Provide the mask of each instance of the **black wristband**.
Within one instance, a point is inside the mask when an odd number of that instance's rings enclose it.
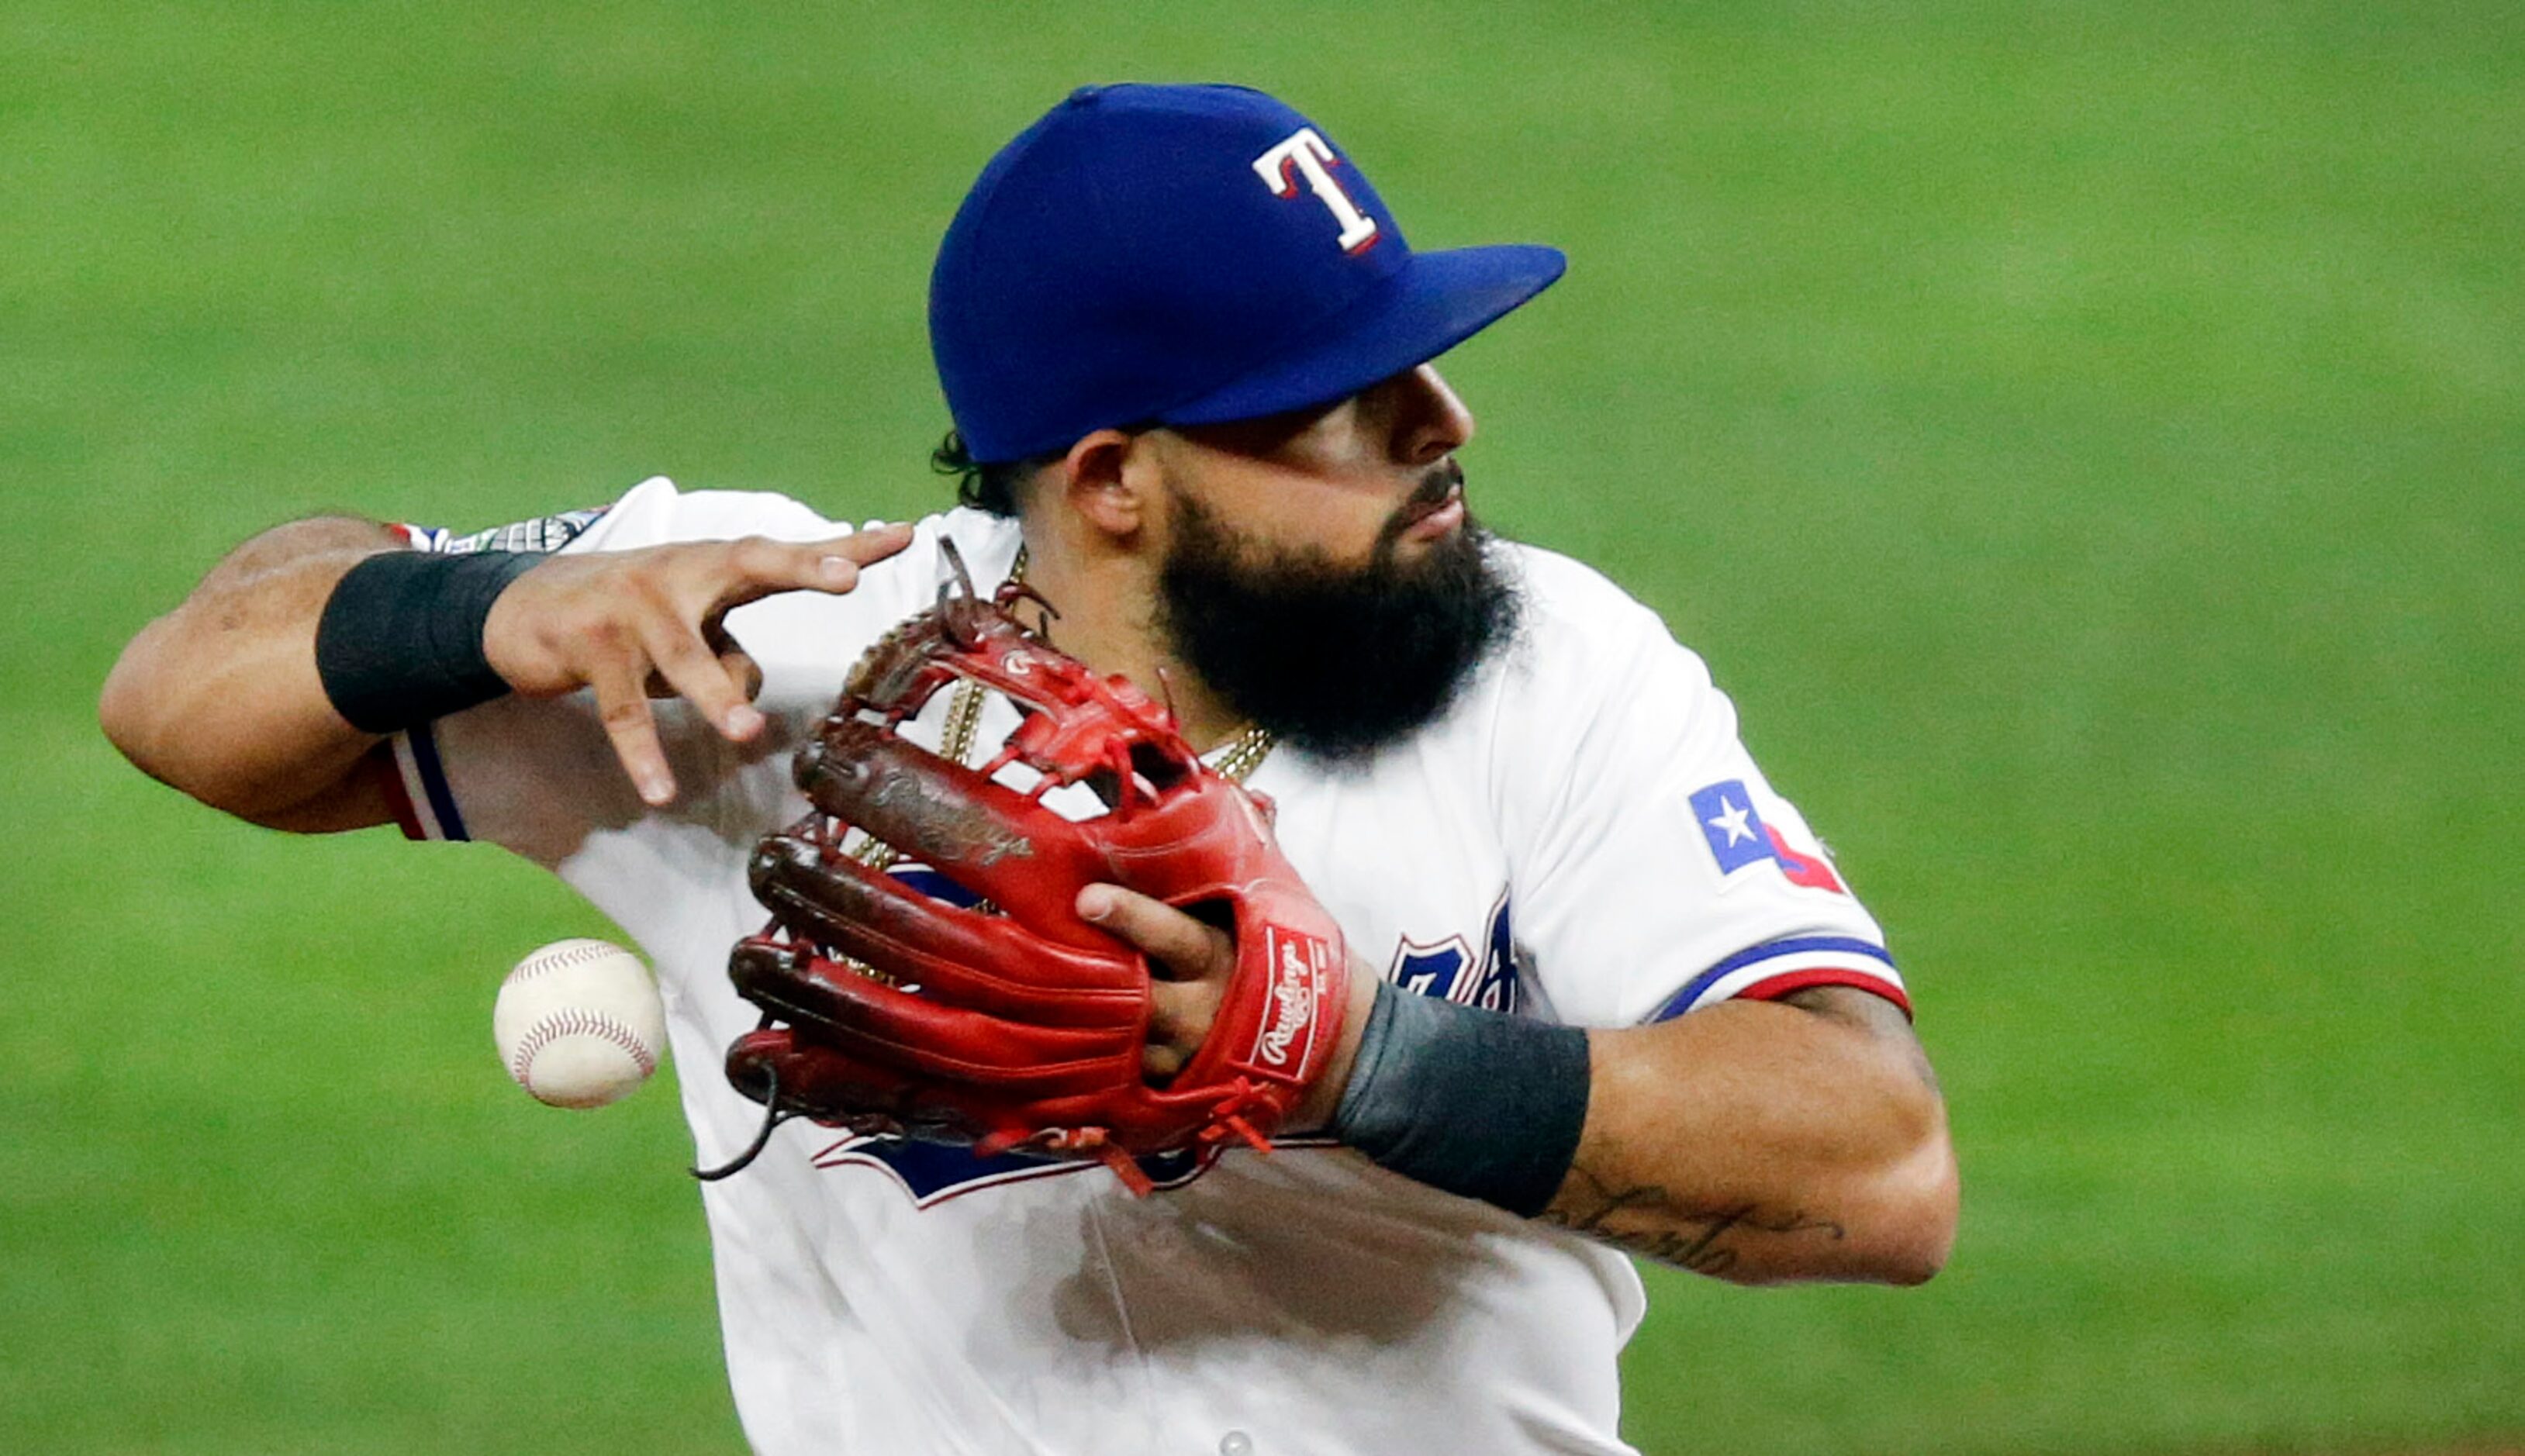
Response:
[[[1484,1200],[1526,1218],[1540,1213],[1558,1192],[1576,1152],[1588,1103],[1591,1056],[1584,1031],[1457,1004],[1380,985],[1331,1131],[1382,1166],[1443,1190]]]
[[[545,558],[537,553],[482,552],[452,556],[411,551],[393,551],[367,558],[345,574],[326,603],[317,630],[316,653],[320,682],[335,709],[353,726],[371,733],[395,732],[489,701],[510,691],[507,683],[490,667],[483,647],[483,629],[494,601],[516,577]]]

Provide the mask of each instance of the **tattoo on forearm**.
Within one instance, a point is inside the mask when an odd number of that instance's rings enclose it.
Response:
[[[1584,1186],[1582,1196],[1568,1206],[1557,1206],[1540,1215],[1543,1221],[1607,1241],[1631,1252],[1706,1275],[1724,1275],[1739,1263],[1741,1236],[1749,1234],[1783,1236],[1817,1233],[1836,1242],[1848,1237],[1843,1225],[1800,1210],[1781,1213],[1747,1203],[1718,1206],[1677,1206],[1662,1186],[1610,1187],[1584,1168],[1571,1169]],[[1617,1215],[1634,1214],[1616,1227]]]

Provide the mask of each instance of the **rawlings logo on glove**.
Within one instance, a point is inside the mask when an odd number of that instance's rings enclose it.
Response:
[[[767,1107],[763,1137],[716,1178],[750,1162],[780,1119],[800,1115],[864,1134],[967,1142],[982,1156],[1016,1148],[1102,1158],[1137,1192],[1149,1188],[1134,1155],[1189,1149],[1211,1157],[1231,1137],[1262,1148],[1330,1061],[1350,995],[1342,933],[1279,852],[1259,800],[1201,761],[1168,713],[1123,677],[1100,677],[1024,627],[1010,609],[1033,594],[1013,583],[987,603],[975,596],[950,547],[957,579],[933,607],[886,635],[853,667],[840,702],[795,760],[795,778],[816,811],[757,846],[749,877],[771,921],[733,949],[729,975],[767,1021],[730,1046],[726,1071],[735,1088]],[[1122,886],[1228,930],[1237,959],[1206,1040],[1179,1072],[1158,1084],[1142,1073],[1153,1006],[1151,967],[1142,952],[1076,915],[1078,891],[1096,882]],[[965,680],[1007,694],[1024,718],[989,762],[972,769],[909,743],[897,730],[942,688]],[[842,845],[851,829],[950,878],[988,903],[967,910],[924,895]],[[1108,809],[1074,822],[1042,804],[1048,791],[1087,784]],[[1024,793],[993,779],[1015,764],[1036,776]]]
[[[1321,1003],[1325,948],[1320,942],[1305,941],[1305,950],[1300,949],[1302,938],[1275,926],[1266,928],[1265,962],[1277,965],[1271,995],[1276,1017],[1263,1028],[1254,1055],[1273,1068],[1285,1065],[1291,1042],[1312,1030],[1314,1008]]]

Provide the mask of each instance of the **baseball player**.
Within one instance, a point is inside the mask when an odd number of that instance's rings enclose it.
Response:
[[[765,1452],[1619,1452],[1615,1356],[1644,1310],[1631,1253],[1737,1282],[1926,1280],[1952,1241],[1957,1188],[1941,1106],[1887,943],[1803,818],[1746,755],[1729,702],[1654,614],[1581,563],[1488,536],[1468,515],[1459,460],[1474,418],[1429,362],[1550,285],[1564,265],[1548,247],[1414,252],[1354,160],[1299,113],[1234,87],[1111,86],[1072,94],[990,161],[946,234],[932,278],[931,326],[965,505],[915,524],[847,529],[794,500],[641,483],[611,506],[474,536],[343,519],[303,520],[250,540],[128,647],[104,691],[106,730],[143,770],[244,819],[309,833],[397,822],[414,838],[489,841],[550,867],[634,937],[657,966],[700,1162],[735,1158],[762,1119],[717,1068],[760,1017],[729,986],[729,946],[764,923],[746,875],[751,847],[804,809],[789,767],[865,648],[939,598],[948,546],[982,588],[1016,577],[1058,610],[1057,646],[1169,702],[1187,739],[1276,806],[1278,845],[1350,946],[1341,1043],[1271,1150],[1140,1160],[1141,1197],[1096,1162],[782,1124],[744,1172],[704,1186],[730,1378],[748,1438]],[[1217,926],[1109,884],[1086,887],[1075,909],[1163,968],[1144,1064],[1162,1080],[1202,1047],[1235,946]],[[939,753],[978,763],[1018,725],[1004,698],[942,692],[903,731]],[[908,854],[869,861],[941,897],[958,888]]]

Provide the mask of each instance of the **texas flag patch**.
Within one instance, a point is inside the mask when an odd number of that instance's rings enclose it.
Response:
[[[1732,779],[1710,785],[1689,796],[1693,812],[1722,876],[1730,876],[1756,862],[1770,861],[1794,884],[1843,894],[1848,891],[1822,856],[1797,850],[1778,830],[1763,822],[1744,782]]]

